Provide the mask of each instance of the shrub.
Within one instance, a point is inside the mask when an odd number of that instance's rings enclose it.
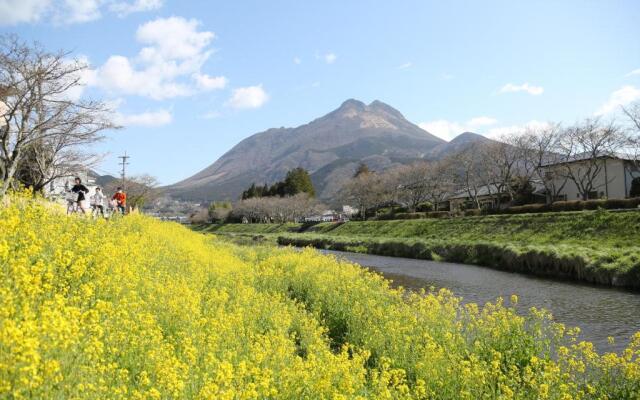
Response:
[[[550,206],[546,204],[526,204],[528,205],[517,206],[513,206],[503,210],[504,213],[509,214],[532,213],[536,213],[547,212],[551,210]]]
[[[448,211],[432,211],[427,213],[426,212],[426,217],[429,218],[449,218],[453,215]]]
[[[391,213],[379,215],[373,220],[385,221],[383,220],[407,220],[427,218],[446,218],[451,217],[451,213],[447,211],[430,211],[432,212],[410,213],[401,213],[391,214]]]
[[[424,202],[419,204],[418,204],[416,208],[416,211],[421,212],[428,212],[433,211],[433,204],[430,202]]]
[[[640,197],[633,197],[635,198],[623,199],[610,199],[605,202],[605,208],[610,209],[628,209],[637,208],[640,204]]]

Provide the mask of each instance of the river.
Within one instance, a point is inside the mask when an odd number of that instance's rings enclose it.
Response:
[[[482,305],[501,296],[506,300],[513,294],[519,295],[518,312],[525,312],[531,307],[545,308],[553,313],[555,319],[569,327],[581,327],[581,339],[593,342],[599,352],[619,351],[628,345],[631,335],[640,330],[640,294],[618,289],[543,278],[470,265],[371,255],[336,251],[322,250],[326,254],[331,254],[379,272],[392,281],[395,286],[402,286],[408,289],[414,289],[434,287],[450,289],[465,302],[472,302]],[[609,335],[616,340],[613,345],[608,342]]]

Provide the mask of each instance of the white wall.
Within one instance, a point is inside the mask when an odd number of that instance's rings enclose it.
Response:
[[[630,189],[631,181],[629,172],[625,170],[625,161],[621,160],[616,160],[608,159],[599,161],[603,163],[600,171],[594,180],[593,190],[598,192],[598,198],[626,198]],[[562,189],[557,193],[560,195],[566,195],[567,200],[582,200],[577,186],[572,180],[567,179]],[[562,186],[565,178],[559,177],[564,166],[552,166],[547,168],[553,175],[553,184],[558,188]],[[575,162],[571,167],[576,175],[580,176],[580,169],[586,170],[586,162]]]

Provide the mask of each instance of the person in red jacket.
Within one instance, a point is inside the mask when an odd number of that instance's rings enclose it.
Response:
[[[126,195],[123,191],[121,187],[118,187],[116,192],[112,198],[116,203],[116,206],[118,210],[121,214],[125,214],[126,206]]]

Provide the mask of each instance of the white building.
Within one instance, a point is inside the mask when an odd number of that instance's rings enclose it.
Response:
[[[340,216],[333,211],[331,210],[325,210],[320,214],[309,216],[304,218],[305,223],[306,222],[331,222],[336,221],[340,219]]]
[[[358,209],[353,207],[349,205],[343,205],[342,208],[342,214],[349,218],[358,213]]]
[[[543,167],[545,179],[548,187],[552,188],[553,193],[548,194],[552,197],[555,192],[555,198],[549,200],[555,201],[568,200],[582,200],[581,192],[587,192],[588,199],[599,199],[603,198],[622,199],[629,197],[632,182],[634,178],[640,177],[640,170],[637,162],[618,156],[605,155],[595,158],[578,158],[568,161],[550,164]],[[574,179],[569,178],[570,174]]]

